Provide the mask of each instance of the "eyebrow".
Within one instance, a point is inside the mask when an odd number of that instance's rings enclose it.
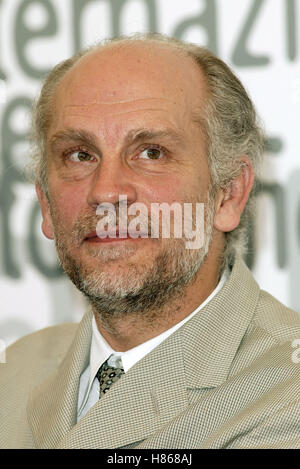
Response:
[[[168,138],[174,143],[184,146],[185,145],[185,141],[184,137],[172,129],[166,128],[167,129],[158,130],[134,129],[129,131],[125,138],[125,145],[132,145],[143,141],[152,140],[156,138]],[[58,132],[52,136],[49,143],[52,151],[56,149],[61,144],[73,141],[88,145],[96,150],[98,147],[96,135],[86,130],[78,129],[66,129]]]
[[[96,139],[94,135],[88,131],[79,129],[66,129],[66,130],[58,132],[51,137],[50,142],[50,147],[52,151],[57,148],[61,144],[65,143],[72,141],[87,144],[92,147],[97,148],[97,144]]]

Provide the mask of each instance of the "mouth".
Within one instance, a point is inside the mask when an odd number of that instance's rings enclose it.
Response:
[[[102,244],[119,242],[139,241],[145,238],[148,238],[148,233],[141,232],[138,236],[131,236],[128,231],[119,233],[119,229],[115,229],[117,230],[113,232],[106,231],[99,237],[96,231],[91,232],[85,237],[83,241],[89,243],[98,243]]]

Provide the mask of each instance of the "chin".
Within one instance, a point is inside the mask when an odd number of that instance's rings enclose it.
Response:
[[[87,249],[85,250],[84,257],[90,257],[94,259],[98,259],[103,263],[107,263],[120,260],[126,260],[133,257],[133,256],[138,255],[138,251],[137,247],[133,246],[127,246],[124,244],[121,246],[107,246],[103,247],[95,246],[87,246]]]
[[[114,296],[123,297],[138,291],[143,285],[143,279],[139,273],[135,272],[128,272],[128,270],[121,272],[119,268],[118,271],[113,273],[108,271],[108,272],[91,273],[91,274],[85,276],[81,283],[81,290],[89,296],[97,297],[110,296],[110,295]]]

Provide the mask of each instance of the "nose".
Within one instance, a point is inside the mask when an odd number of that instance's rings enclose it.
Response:
[[[108,159],[104,161],[104,157],[100,164],[93,174],[92,180],[88,195],[88,203],[90,207],[96,210],[99,204],[108,203],[115,205],[119,204],[119,198],[121,195],[127,197],[127,204],[129,205],[136,202],[137,196],[136,188],[135,188],[132,176],[130,173],[130,169],[124,166],[121,161],[111,160]]]

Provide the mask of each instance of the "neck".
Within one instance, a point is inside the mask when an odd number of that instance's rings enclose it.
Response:
[[[98,329],[104,338],[113,349],[117,351],[126,351],[143,343],[160,334],[169,329],[184,319],[190,314],[202,303],[206,300],[216,287],[219,281],[220,257],[211,247],[210,251],[205,261],[197,273],[191,284],[185,287],[183,291],[178,292],[176,296],[161,308],[149,310],[140,314],[137,313],[130,315],[123,314],[115,317],[106,316],[97,312],[97,307],[92,304]]]

